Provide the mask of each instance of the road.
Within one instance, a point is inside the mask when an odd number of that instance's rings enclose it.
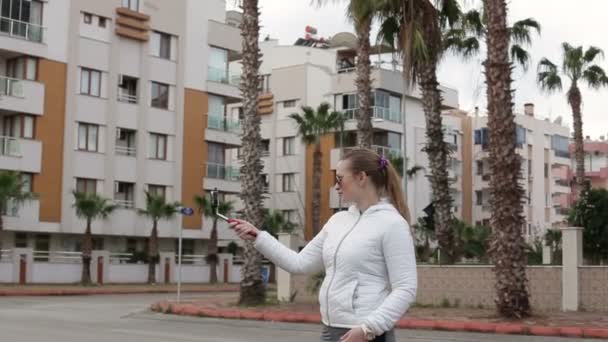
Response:
[[[300,342],[319,341],[320,329],[319,325],[273,323],[209,319],[166,315],[148,312],[147,307],[153,302],[167,298],[174,299],[166,295],[120,295],[116,296],[55,297],[0,297],[0,340],[4,342],[124,342],[192,342],[197,341],[218,342],[257,341],[272,342],[285,341]],[[550,338],[523,336],[491,335],[462,333],[400,330],[397,335],[399,341],[432,342],[484,342],[488,341],[507,342],[579,342],[585,340],[579,339]],[[205,296],[197,293],[196,298]]]

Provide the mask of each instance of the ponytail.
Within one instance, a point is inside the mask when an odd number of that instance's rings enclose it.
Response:
[[[408,223],[410,222],[410,214],[404,193],[401,187],[401,179],[396,170],[394,166],[389,162],[387,166],[387,171],[386,191],[389,198],[391,202]]]

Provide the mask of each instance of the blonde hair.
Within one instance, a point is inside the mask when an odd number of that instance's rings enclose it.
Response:
[[[369,177],[381,196],[388,196],[391,202],[403,217],[409,222],[410,218],[409,210],[407,206],[404,194],[401,187],[401,178],[392,164],[385,157],[380,155],[374,151],[368,149],[359,148],[350,150],[343,156],[342,160],[349,161],[351,172],[363,172]]]

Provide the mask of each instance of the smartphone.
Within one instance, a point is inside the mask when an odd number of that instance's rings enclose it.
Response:
[[[216,213],[216,216],[221,219],[227,222],[227,223],[231,223],[236,221],[236,220],[226,217],[226,216],[219,213]]]

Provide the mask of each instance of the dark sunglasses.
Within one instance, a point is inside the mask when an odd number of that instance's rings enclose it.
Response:
[[[336,184],[340,186],[341,186],[342,181],[344,177],[345,176],[340,176],[336,175]]]

